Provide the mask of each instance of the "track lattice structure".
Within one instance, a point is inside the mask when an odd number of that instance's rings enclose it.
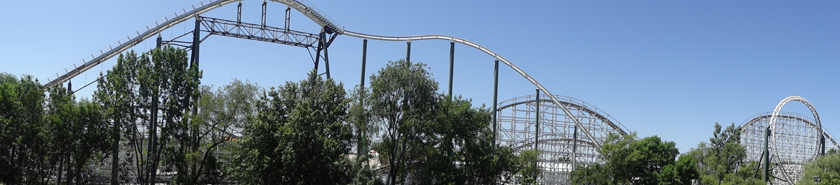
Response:
[[[75,64],[52,77],[47,78],[48,83],[44,85],[48,88],[66,82],[72,78],[96,66],[113,57],[175,25],[197,17],[201,14],[222,6],[235,2],[240,2],[240,0],[211,0],[207,2],[202,2],[197,6],[193,5],[191,10],[184,9],[182,12],[176,12],[173,17],[165,17],[161,23],[156,22],[145,29],[127,37],[127,41],[118,41],[116,45],[112,45],[105,49],[91,55],[91,58],[87,60],[83,59],[80,63]],[[305,4],[297,0],[269,0],[269,1],[281,3],[293,8],[309,18],[316,23],[324,28],[323,32],[333,33],[366,39],[388,41],[401,41],[408,42],[420,40],[444,40],[456,43],[460,43],[477,49],[497,59],[521,75],[544,93],[545,93],[550,100],[567,115],[573,115],[571,111],[546,88],[535,79],[511,62],[500,55],[476,43],[457,37],[445,35],[392,36],[386,36],[367,34],[345,30],[344,27],[337,24],[329,17],[313,6]],[[595,136],[574,116],[568,118],[577,125],[578,125],[582,134],[591,140],[596,140]],[[601,143],[592,143],[599,147]]]
[[[773,184],[794,184],[801,178],[803,165],[820,155],[822,145],[820,141],[821,136],[825,138],[826,150],[832,149],[840,149],[840,145],[831,134],[821,128],[818,115],[812,105],[802,97],[793,96],[787,98],[780,103],[774,112],[769,112],[758,114],[744,122],[741,127],[741,142],[747,152],[747,157],[746,161],[763,161],[764,141],[765,129],[770,128],[771,135],[769,139],[770,166],[771,170],[770,174],[775,178]],[[801,102],[807,106],[812,111],[813,117],[805,116],[800,114],[788,112],[782,112],[780,108],[790,101],[796,101]]]
[[[497,141],[503,146],[511,146],[517,152],[533,149],[536,133],[535,122],[538,117],[540,126],[538,147],[541,152],[539,166],[544,170],[540,180],[540,184],[569,184],[569,175],[572,168],[572,160],[576,160],[578,165],[602,163],[598,150],[609,133],[626,134],[628,129],[608,114],[592,105],[571,97],[555,95],[555,99],[560,100],[560,104],[568,108],[573,114],[566,114],[561,108],[545,95],[540,95],[539,102],[534,94],[514,98],[500,102],[497,119],[499,120]],[[570,119],[575,116],[583,125],[583,127],[591,131],[595,139],[578,136],[577,140],[573,136],[576,123]],[[574,142],[578,143],[573,157],[572,150]],[[536,115],[537,104],[539,104],[539,116]]]

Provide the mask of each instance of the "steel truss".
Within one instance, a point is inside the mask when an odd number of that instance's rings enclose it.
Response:
[[[773,184],[795,184],[802,176],[803,165],[820,155],[820,136],[825,136],[827,141],[826,150],[832,149],[840,149],[840,146],[831,134],[824,130],[819,129],[812,117],[790,112],[779,112],[775,122],[775,128],[771,128],[771,134],[775,139],[771,140],[769,144],[771,169],[770,175],[774,177]],[[763,161],[762,157],[764,149],[764,137],[765,131],[771,122],[772,112],[765,112],[754,116],[743,123],[741,127],[741,143],[745,148],[747,153],[747,157],[745,161]]]
[[[236,21],[200,16],[202,28],[202,31],[206,32],[212,35],[216,35],[260,41],[275,43],[308,48],[315,48],[319,40],[319,35],[315,34],[292,30],[287,28],[283,28],[247,23],[241,23]]]
[[[539,117],[540,126],[538,147],[541,152],[539,166],[544,170],[539,180],[541,184],[570,184],[569,175],[572,169],[572,160],[576,160],[578,165],[587,165],[601,162],[598,146],[605,140],[609,133],[626,134],[628,129],[608,114],[593,106],[580,100],[564,96],[555,96],[580,122],[595,137],[594,141],[585,136],[579,135],[574,138],[575,122],[564,111],[545,95],[541,95],[538,102],[535,95],[530,95],[513,98],[499,103],[498,117],[499,123],[497,127],[498,131],[497,140],[501,146],[510,146],[517,152],[533,149],[534,141],[536,136],[535,117]],[[575,155],[572,155],[573,143],[577,143]],[[539,116],[535,116],[536,108],[539,102]]]

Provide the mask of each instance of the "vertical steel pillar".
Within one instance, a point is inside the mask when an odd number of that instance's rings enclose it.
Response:
[[[324,56],[325,70],[327,79],[329,79],[331,78],[330,74],[329,59],[328,54],[328,50],[329,44],[326,43],[326,41],[323,42],[325,42],[323,50],[324,52]]]
[[[112,126],[112,135],[113,141],[112,145],[113,149],[112,149],[111,182],[112,185],[117,185],[119,184],[119,180],[118,176],[119,172],[119,151],[120,145],[119,147],[120,135],[120,125],[121,123],[117,120],[115,120]]]
[[[498,112],[497,100],[498,94],[498,80],[499,72],[498,74],[499,66],[499,60],[495,60],[494,71],[494,82],[493,103],[493,133],[492,137],[493,141],[492,142],[494,150],[495,150],[496,146],[498,121]],[[451,84],[450,86],[450,92],[451,90]],[[450,79],[450,84],[452,83]]]
[[[366,60],[367,43],[367,39],[363,39],[362,62],[361,72],[360,85],[360,105],[362,105],[362,109],[364,109],[365,78]],[[366,139],[365,135],[367,130],[367,120],[362,120],[362,127],[359,135],[361,136],[358,149],[357,154],[361,156],[365,155],[366,156],[368,151],[366,145]],[[364,154],[361,153],[364,152]]]
[[[285,11],[285,31],[288,32],[289,32],[290,26],[290,8],[288,5],[287,8]]]
[[[455,47],[454,42],[450,42],[450,65],[448,91],[449,95],[449,99],[452,100],[453,79],[454,63],[454,51]],[[495,126],[495,121],[494,124]]]
[[[411,43],[409,40],[407,43],[407,50],[406,57],[406,61],[408,62],[412,61],[410,59]]]
[[[538,145],[540,129],[539,125],[540,105],[540,90],[538,89],[536,89],[536,93],[535,100],[536,105],[535,124],[535,137],[534,150],[537,150],[538,152]]]
[[[540,114],[540,103],[541,105],[540,98],[540,90],[536,88],[536,99],[535,97],[536,103],[536,111],[535,120],[536,124],[535,128],[536,132],[535,138],[534,149],[537,153],[536,160],[534,166],[538,165],[540,151],[539,150],[538,145],[540,130],[539,124]],[[537,177],[537,179],[535,179],[535,182],[539,182],[536,180],[540,177]]]
[[[577,130],[578,132],[577,124],[575,124],[574,127],[573,136],[572,153],[572,170],[570,171],[574,171],[576,168],[576,156],[577,138]]]
[[[262,3],[262,10],[261,21],[261,25],[264,29],[266,27],[266,23],[267,15],[266,17],[267,7],[267,1],[264,1],[263,5]]]
[[[765,183],[769,182],[769,167],[770,163],[768,143],[769,141],[769,137],[771,134],[769,126],[768,126],[765,131],[764,140],[765,140],[764,145],[764,170],[764,174],[763,179]]]
[[[237,24],[241,24],[241,15],[242,5],[241,0],[237,6]]]
[[[820,156],[826,155],[825,154],[825,137],[821,132],[820,136],[821,134],[820,141],[821,148],[820,151],[821,149]]]
[[[72,89],[72,85],[71,81],[68,80],[67,94],[69,95],[72,94],[73,90]]]
[[[156,40],[156,49],[159,49],[162,45],[162,38],[159,34]]]
[[[319,35],[319,38],[318,45],[316,49],[315,65],[314,69],[316,74],[317,74],[319,65],[320,57],[320,53],[324,46],[326,38],[325,32],[322,31]]]
[[[200,29],[201,21],[200,17],[196,17],[195,25],[195,29],[193,32],[193,39],[191,55],[191,61],[190,65],[198,65],[199,61],[199,47],[201,39],[200,36]]]

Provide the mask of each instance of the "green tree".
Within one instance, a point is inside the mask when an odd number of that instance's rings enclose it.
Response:
[[[68,183],[73,183],[77,184],[88,183],[91,169],[87,168],[90,162],[97,162],[103,158],[98,156],[102,156],[112,149],[109,138],[109,129],[110,125],[105,118],[104,111],[99,104],[85,100],[80,101],[76,101],[74,96],[67,93],[67,90],[60,86],[52,88],[49,99],[47,103],[47,126],[45,132],[50,133],[47,137],[49,142],[43,144],[48,146],[50,151],[48,158],[52,167],[57,173],[57,180],[59,184],[64,180]]]
[[[460,97],[449,98],[441,95],[437,100],[439,104],[435,120],[418,128],[421,142],[412,143],[410,147],[415,148],[419,158],[412,158],[413,163],[407,168],[411,174],[411,182],[417,184],[494,184],[510,178],[513,173],[518,170],[517,159],[510,147],[502,147],[494,148],[490,122],[491,115],[489,109],[472,107],[471,100],[465,100]]]
[[[391,62],[372,76],[370,92],[362,90],[359,94],[368,94],[363,98],[358,99],[366,101],[353,107],[351,114],[363,123],[373,122],[381,128],[380,142],[374,143],[374,147],[380,154],[380,162],[388,164],[388,183],[393,184],[410,182],[414,184],[493,184],[510,179],[521,167],[517,158],[510,147],[494,147],[490,122],[491,114],[487,108],[473,108],[471,100],[458,97],[452,98],[436,93],[438,86],[423,63],[414,63],[403,60]],[[362,129],[360,133],[369,133],[377,129]]]
[[[827,152],[826,155],[817,157],[815,160],[805,164],[803,168],[803,176],[799,179],[797,184],[806,185],[813,185],[817,184],[822,185],[840,185],[840,154],[837,154],[835,150],[835,152]],[[817,177],[819,179],[819,183],[815,182]]]
[[[42,182],[48,175],[49,164],[47,160],[48,148],[44,143],[48,143],[48,133],[44,132],[46,128],[44,117],[44,89],[32,76],[25,75],[19,79],[13,75],[5,73],[0,73],[0,182],[11,184],[17,184]]]
[[[351,184],[356,185],[379,185],[384,184],[379,177],[375,170],[376,166],[372,166],[371,160],[369,156],[369,149],[372,143],[371,136],[374,136],[379,130],[377,126],[371,125],[372,115],[370,109],[370,101],[366,101],[369,97],[368,89],[357,86],[353,93],[350,96],[350,101],[349,105],[348,118],[347,122],[351,123],[355,132],[356,156],[353,167],[354,171],[353,179]]]
[[[746,157],[746,152],[744,147],[740,145],[740,130],[733,123],[724,129],[720,124],[715,123],[715,129],[709,143],[701,142],[697,147],[690,150],[684,155],[689,155],[697,159],[697,164],[700,174],[699,180],[705,184],[751,184],[760,183],[760,174],[756,170],[758,164],[744,161]]]
[[[690,183],[690,178],[697,175],[696,167],[690,157],[682,157],[677,161],[674,160],[679,152],[674,142],[663,141],[657,136],[646,137],[639,140],[634,139],[636,133],[620,136],[614,133],[610,133],[599,151],[603,159],[606,163],[602,165],[581,166],[575,171],[571,173],[573,184],[685,184]]]
[[[184,158],[170,159],[174,161],[184,160],[178,163],[184,165],[179,168],[188,169],[183,174],[179,173],[175,180],[179,183],[193,184],[200,183],[219,183],[232,172],[228,164],[221,164],[217,161],[229,161],[233,159],[228,155],[220,155],[213,151],[235,151],[237,146],[233,141],[242,136],[241,132],[248,117],[254,115],[254,105],[257,100],[257,95],[261,88],[247,81],[242,81],[234,79],[231,83],[215,90],[210,86],[202,86],[200,90],[200,97],[197,101],[197,112],[191,115],[190,129],[197,132],[191,142],[196,142],[199,146],[187,148]]]
[[[520,184],[538,184],[538,179],[541,173],[541,170],[537,164],[539,161],[539,156],[540,152],[536,150],[528,150],[520,152],[519,165],[523,166],[521,171],[517,174],[517,178]]]
[[[158,48],[138,56],[132,51],[120,56],[115,67],[99,78],[100,84],[95,94],[95,100],[101,103],[106,109],[107,116],[110,122],[117,123],[112,130],[114,136],[121,136],[126,141],[131,154],[127,162],[133,164],[134,169],[124,169],[134,173],[140,183],[152,182],[161,158],[176,158],[185,156],[188,147],[193,147],[197,146],[195,128],[190,127],[189,114],[193,104],[190,100],[194,100],[198,95],[198,80],[199,72],[197,66],[190,65],[185,50],[168,47]],[[189,169],[183,168],[183,164],[173,164],[183,174],[188,173]],[[112,141],[116,147],[120,140],[116,139]],[[166,147],[178,145],[178,148]]]
[[[387,160],[389,171],[387,183],[392,184],[405,181],[407,173],[403,168],[410,166],[412,162],[420,153],[413,147],[415,143],[422,142],[423,135],[413,133],[421,133],[420,128],[424,125],[428,125],[433,121],[437,107],[437,99],[436,92],[439,85],[431,78],[431,74],[425,70],[425,64],[419,63],[414,63],[404,60],[394,62],[390,62],[386,67],[381,69],[374,75],[370,77],[371,91],[369,100],[374,120],[378,121],[382,131],[381,140],[375,148],[382,154],[381,159]]]
[[[312,71],[307,79],[298,83],[288,82],[276,90],[272,88],[267,95],[262,95],[261,100],[256,105],[257,114],[248,120],[243,131],[244,136],[241,142],[241,148],[236,154],[235,164],[241,164],[237,167],[235,176],[240,182],[251,184],[349,184],[352,165],[346,157],[352,143],[352,127],[346,124],[348,101],[340,83],[338,84],[331,79],[324,80]]]

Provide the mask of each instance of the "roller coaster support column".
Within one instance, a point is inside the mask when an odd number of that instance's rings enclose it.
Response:
[[[821,156],[825,155],[825,136],[821,134],[820,140],[821,150],[820,154]]]
[[[498,99],[497,101],[498,93],[498,79],[499,73],[498,75],[499,65],[499,60],[495,60],[494,73],[494,82],[493,103],[493,136],[492,134],[493,143],[492,141],[494,151],[496,147],[497,128],[498,126],[497,119],[498,109],[497,105]],[[450,78],[450,93],[451,91],[451,87],[452,81],[450,76]]]
[[[326,37],[325,34],[326,33],[322,31],[319,35],[319,39],[318,44],[316,50],[315,62],[314,69],[316,74],[317,74],[319,65],[320,57],[320,53],[324,46],[324,41]]]
[[[769,137],[771,134],[769,126],[768,126],[765,131],[764,140],[765,140],[764,145],[764,171],[763,179],[765,183],[769,182],[769,167],[770,163],[768,143],[769,139]]]
[[[538,145],[540,129],[539,121],[540,107],[540,90],[538,89],[536,89],[536,93],[535,100],[536,105],[535,124],[535,137],[534,150],[538,151]]]
[[[201,19],[200,17],[196,17],[195,25],[195,29],[193,32],[193,41],[192,45],[191,56],[190,65],[198,65],[199,61],[199,47],[201,39],[200,36],[200,31]]]
[[[450,62],[449,81],[449,85],[448,89],[449,95],[450,100],[452,100],[452,95],[453,79],[454,61],[454,42],[450,42]],[[496,65],[497,67],[498,65],[498,60]],[[494,101],[495,103],[495,98]]]
[[[410,57],[411,46],[411,42],[409,42],[411,41],[407,42],[407,47],[406,60],[407,62],[411,62]]]
[[[361,70],[360,91],[360,105],[362,105],[362,109],[364,109],[364,95],[365,79],[366,59],[367,43],[367,39],[363,39],[362,64]],[[367,120],[362,120],[362,127],[359,132],[360,137],[359,146],[357,146],[357,155],[362,156],[366,156],[368,151],[366,147],[366,139],[365,134],[367,130]]]
[[[323,49],[324,53],[324,57],[325,69],[327,79],[329,79],[331,78],[330,73],[329,61],[328,52],[329,42],[328,42],[324,44],[324,48]],[[322,34],[323,36],[323,33]]]
[[[574,171],[576,168],[576,156],[577,138],[577,132],[578,130],[577,125],[574,125],[573,137],[572,152],[572,166],[571,171]]]
[[[162,45],[162,38],[159,34],[156,40],[156,49],[159,49]]]

